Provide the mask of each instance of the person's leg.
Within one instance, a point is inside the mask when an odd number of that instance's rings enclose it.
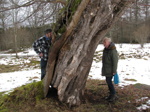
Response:
[[[111,95],[115,95],[116,93],[114,86],[112,82],[112,80],[113,76],[109,76],[111,77],[106,77],[106,81]]]
[[[106,96],[106,100],[109,100],[107,101],[112,102],[116,100],[117,99],[116,94],[116,92],[113,84],[112,81],[113,76],[111,77],[106,77],[106,81],[110,92],[110,94],[107,98]]]
[[[41,68],[41,81],[43,79],[46,73],[46,69],[47,61],[44,61],[42,58],[41,60],[41,64],[40,62]]]

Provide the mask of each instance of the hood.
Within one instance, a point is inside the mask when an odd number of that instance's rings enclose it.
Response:
[[[112,42],[111,42],[108,48],[104,48],[107,50],[111,50],[116,49],[116,47],[114,43]]]

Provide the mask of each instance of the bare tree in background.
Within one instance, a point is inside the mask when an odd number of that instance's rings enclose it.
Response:
[[[135,0],[135,3],[134,1],[133,6],[127,9],[121,18],[123,18],[123,21],[120,21],[121,19],[116,23],[118,24],[113,27],[117,27],[112,29],[117,29],[119,30],[115,32],[115,31],[111,33],[112,36],[115,42],[118,42],[118,38],[119,38],[119,42],[124,43],[134,43],[136,42],[133,32],[137,30],[142,24],[145,24],[150,26],[150,22],[149,21],[150,17],[149,13],[150,15],[150,0]]]
[[[149,33],[150,29],[149,31],[148,25],[147,27],[145,24],[143,25],[134,32],[135,39],[139,44],[140,42],[141,47],[143,48],[145,43],[146,43],[148,39]]]
[[[0,40],[1,48],[0,49],[6,49],[7,47],[7,37],[5,36],[6,32],[5,31],[7,27],[7,23],[6,25],[7,21],[8,17],[9,17],[9,13],[7,12],[1,12],[0,15],[0,27],[2,30],[1,37],[0,35]],[[5,0],[1,0],[0,3],[0,7],[3,7],[8,4],[7,3]]]
[[[57,13],[59,10],[60,9],[59,4],[53,4],[45,2],[46,3],[42,3],[38,2],[40,3],[36,3],[32,5],[28,8],[27,9],[28,14],[26,15],[30,16],[32,16],[27,19],[28,22],[27,23],[29,27],[33,27],[34,29],[35,30],[31,32],[32,36],[36,37],[35,38],[35,39],[40,37],[38,37],[38,32],[37,28],[40,26],[46,26],[45,27],[45,28],[43,27],[42,32],[46,29],[47,26],[44,25],[50,24],[48,25],[51,26],[51,22],[52,23],[56,21],[56,18]],[[52,19],[54,19],[55,17],[55,20]]]
[[[13,22],[12,20],[13,25],[14,33],[13,31],[14,37],[14,49],[16,54],[16,58],[19,58],[18,53],[18,49],[17,38],[18,34],[17,36],[18,25],[18,21],[19,23],[18,18],[18,13],[19,13],[18,9],[12,9],[12,18]],[[11,2],[14,2],[14,5],[15,3],[14,8],[15,6],[16,5],[19,3],[19,0],[16,0],[15,2],[13,1]]]
[[[65,6],[65,0],[52,0],[48,1],[36,0],[37,1],[29,0],[25,1],[7,0],[2,0],[1,2],[0,0],[1,5],[0,10],[0,18],[2,21],[0,24],[1,25],[3,30],[1,38],[1,45],[3,50],[8,49],[12,49],[13,47],[16,53],[17,49],[16,48],[21,45],[18,37],[17,30],[18,30],[22,27],[19,26],[24,26],[28,28],[30,32],[30,37],[28,37],[29,38],[31,38],[30,44],[32,44],[33,40],[34,40],[42,36],[42,32],[48,27],[50,27],[52,22],[56,21],[56,16],[60,9],[64,6]],[[10,35],[4,33],[6,29],[9,33],[11,31],[11,29],[9,28],[14,28],[14,32],[13,33],[12,31]],[[6,15],[4,19],[3,15],[4,15],[8,14],[8,18],[7,20]],[[15,47],[8,43],[12,43],[13,40],[14,46]],[[12,39],[12,34],[17,34],[13,36],[15,37],[13,38]],[[9,3],[6,5],[5,1]],[[19,30],[24,32],[26,30]],[[22,38],[27,38],[27,37],[19,37]],[[10,40],[9,42],[6,40]],[[5,24],[2,23],[6,22],[5,23]],[[5,27],[5,28],[3,27],[4,25]],[[27,42],[26,42],[27,44],[29,43]],[[28,39],[23,39],[26,40]],[[16,54],[17,56],[17,53]]]

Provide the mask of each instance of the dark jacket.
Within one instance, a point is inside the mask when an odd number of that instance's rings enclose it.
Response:
[[[33,43],[33,47],[35,52],[38,54],[43,53],[43,57],[40,57],[40,58],[45,60],[46,62],[48,59],[48,57],[49,49],[51,45],[51,39],[49,38],[48,40],[48,38],[44,36],[40,38]]]
[[[113,76],[113,73],[117,73],[118,58],[118,54],[115,46],[114,43],[111,43],[108,48],[104,48],[103,52],[102,63],[103,64],[102,69],[102,76]]]

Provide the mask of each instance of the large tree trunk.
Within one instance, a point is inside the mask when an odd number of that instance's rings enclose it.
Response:
[[[67,26],[66,31],[61,37],[60,39],[56,41],[50,51],[48,64],[47,67],[47,71],[46,75],[44,79],[44,90],[45,96],[47,95],[49,88],[50,83],[52,86],[58,90],[58,94],[59,100],[68,103],[70,106],[75,105],[80,105],[81,103],[82,96],[84,95],[84,90],[87,79],[91,66],[93,60],[93,56],[96,49],[98,45],[106,33],[122,14],[122,12],[126,9],[129,4],[131,4],[131,0],[130,1],[126,0],[82,0],[75,13],[69,25]]]

